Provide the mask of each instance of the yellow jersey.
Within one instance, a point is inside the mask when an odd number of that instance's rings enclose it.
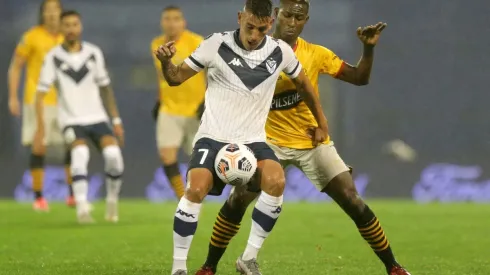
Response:
[[[307,134],[307,129],[318,126],[316,121],[313,115],[296,90],[295,84],[282,72],[277,82],[274,95],[266,125],[267,140],[275,145],[298,149],[309,149],[313,148],[312,141]],[[320,74],[328,74],[335,77],[341,72],[344,62],[330,50],[324,47],[310,43],[299,37],[297,43],[294,49],[296,55],[313,86],[318,96],[318,80]],[[330,143],[330,137],[328,137],[325,143]]]
[[[36,96],[38,80],[45,55],[54,47],[63,42],[63,38],[62,34],[54,35],[50,33],[42,26],[35,26],[23,34],[23,36],[20,42],[16,47],[15,54],[26,59],[26,74],[24,88],[24,104],[34,104]],[[57,99],[55,88],[51,86],[51,88],[44,98],[44,104],[49,105],[56,105]]]
[[[198,108],[204,99],[206,88],[205,72],[201,72],[180,85],[175,87],[170,87],[165,80],[161,71],[161,65],[159,60],[152,54],[154,61],[154,64],[158,72],[160,96],[161,105],[160,112],[164,112],[169,114],[190,117],[195,116]],[[202,37],[189,31],[185,31],[175,45],[177,50],[175,55],[172,59],[173,64],[181,64],[199,45],[203,39]],[[152,53],[160,46],[168,42],[165,35],[161,35],[152,40],[151,47]]]

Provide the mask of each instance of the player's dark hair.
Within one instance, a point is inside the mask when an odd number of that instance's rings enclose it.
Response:
[[[63,9],[62,6],[61,1],[57,0],[43,0],[40,6],[39,12],[39,16],[38,23],[40,25],[44,24],[44,20],[43,15],[46,4],[50,2],[56,2],[61,10]]]
[[[68,11],[63,11],[60,17],[62,19],[66,17],[72,16],[76,16],[80,18],[81,18],[80,12],[79,14],[77,11],[73,10],[66,10]]]
[[[247,0],[245,6],[245,10],[260,18],[265,17],[269,17],[272,15],[273,5],[271,0]]]
[[[162,13],[170,11],[182,11],[180,7],[173,5],[168,5],[170,6],[166,6],[163,10]]]

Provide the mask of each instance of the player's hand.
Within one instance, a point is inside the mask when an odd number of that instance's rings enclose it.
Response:
[[[154,120],[157,121],[158,119],[159,112],[161,103],[160,102],[158,99],[152,109],[151,113]]]
[[[308,136],[312,141],[313,146],[317,147],[316,146],[324,142],[328,137],[328,130],[324,130],[318,127],[314,128],[308,128],[307,130],[307,134]]]
[[[114,125],[113,126],[113,130],[116,137],[118,138],[119,144],[122,148],[124,145],[124,129],[122,125],[123,124],[116,124]]]
[[[12,115],[16,117],[19,117],[21,113],[21,109],[19,100],[16,98],[11,98],[8,103],[9,107],[9,110]]]
[[[166,45],[161,45],[158,49],[154,51],[154,53],[156,56],[161,62],[170,61],[173,56],[174,56],[176,52],[175,41],[172,41],[165,44]]]
[[[45,128],[38,127],[35,133],[33,141],[32,146],[33,151],[41,153],[41,152],[45,152],[44,139],[45,134],[44,129]]]
[[[385,23],[380,22],[375,25],[372,25],[364,27],[359,27],[357,30],[357,35],[363,44],[367,45],[374,46],[377,44],[379,38],[382,31],[386,28],[387,24]]]

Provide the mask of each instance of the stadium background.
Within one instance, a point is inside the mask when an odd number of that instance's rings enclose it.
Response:
[[[376,49],[375,65],[370,84],[366,87],[355,87],[324,77],[321,81],[322,101],[329,117],[331,133],[340,152],[346,161],[355,167],[357,185],[366,197],[402,197],[420,200],[461,200],[490,201],[490,175],[484,171],[489,165],[490,142],[488,111],[490,99],[487,82],[490,58],[488,54],[490,17],[490,6],[481,0],[469,2],[460,0],[446,1],[442,7],[437,1],[414,0],[407,2],[380,0],[367,1],[345,0],[333,1],[312,1],[311,19],[302,36],[308,40],[326,46],[350,63],[356,63],[361,52],[361,45],[354,32],[358,26],[384,21],[389,24]],[[149,45],[152,38],[160,33],[159,24],[160,13],[164,5],[177,4],[184,9],[190,29],[203,35],[226,29],[236,29],[236,13],[243,1],[239,0],[134,1],[106,0],[64,0],[65,8],[79,10],[83,16],[85,28],[84,38],[99,45],[104,51],[112,77],[126,130],[127,145],[124,149],[127,167],[123,195],[129,197],[148,197],[155,201],[174,197],[161,173],[154,140],[154,123],[150,116],[157,89]],[[36,23],[39,1],[27,0],[5,0],[0,2],[0,86],[4,88],[0,96],[0,197],[16,197],[20,200],[31,199],[29,176],[24,174],[27,165],[28,151],[20,145],[20,120],[9,116],[7,105],[7,70],[12,52],[22,33]],[[289,171],[286,199],[326,200],[305,183],[305,178],[293,170]],[[47,170],[46,197],[63,199],[64,189],[62,168],[54,166]],[[411,162],[401,161],[383,150],[387,143],[400,138],[417,151],[417,158]],[[101,184],[101,159],[93,152],[90,170],[94,172],[91,183],[91,197],[98,197]],[[53,164],[60,160],[54,153],[51,157]]]

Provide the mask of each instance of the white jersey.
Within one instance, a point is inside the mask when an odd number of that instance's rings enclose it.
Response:
[[[236,142],[244,143],[261,142],[266,141],[265,125],[271,104],[276,83],[281,71],[285,72],[290,78],[296,78],[302,70],[302,66],[298,61],[291,47],[283,41],[267,36],[256,50],[250,51],[245,50],[239,38],[239,30],[228,32],[216,33],[205,39],[197,49],[185,61],[191,68],[198,72],[207,67],[208,86],[205,97],[205,108],[200,127],[193,142],[205,137],[225,143]]]
[[[58,94],[58,117],[59,123],[62,128],[72,125],[89,125],[108,121],[108,116],[101,100],[99,88],[110,84],[110,80],[105,65],[103,54],[99,47],[87,42],[82,42],[81,51],[77,52],[69,52],[60,45],[52,49],[45,57],[37,89],[40,92],[48,92],[53,83],[56,86]]]

